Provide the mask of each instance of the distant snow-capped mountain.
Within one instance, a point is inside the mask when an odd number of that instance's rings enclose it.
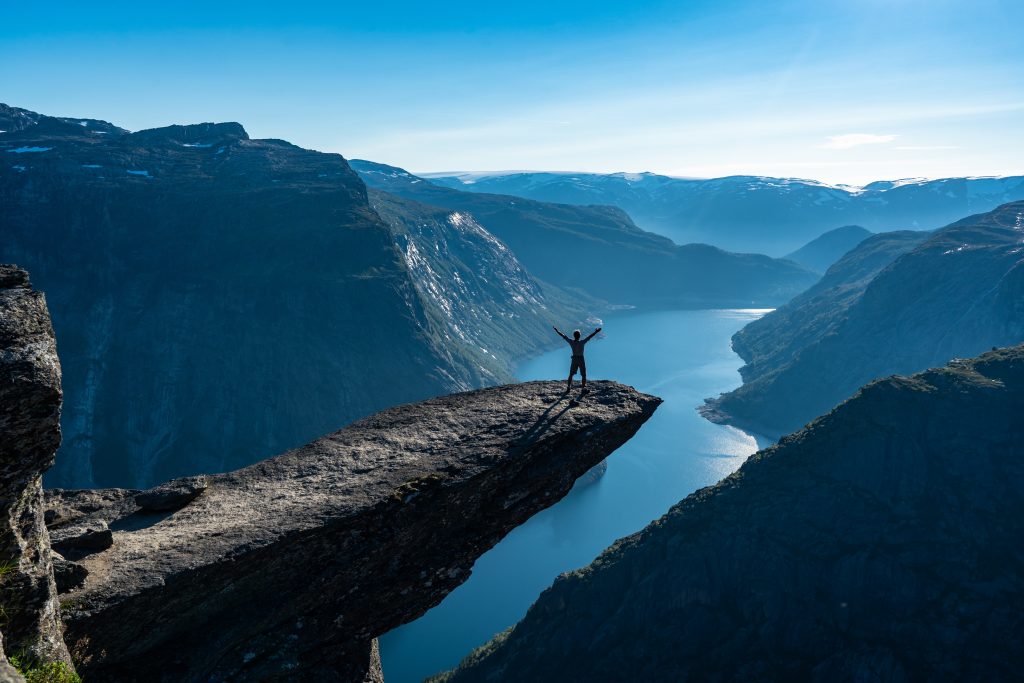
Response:
[[[1003,203],[1024,199],[1024,176],[951,178],[935,180],[919,178],[874,182],[864,186],[832,185],[812,180],[755,176],[733,176],[710,179],[679,178],[649,173],[584,173],[518,171],[489,173],[421,173],[433,183],[470,191],[513,195],[537,200],[581,205],[608,204],[624,209],[640,227],[669,236],[678,243],[703,242],[734,251],[760,252],[778,256],[789,253],[829,229],[854,223],[874,232],[899,229],[932,230],[965,215],[988,211]]]

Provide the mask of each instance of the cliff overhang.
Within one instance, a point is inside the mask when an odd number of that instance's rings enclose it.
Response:
[[[80,671],[88,680],[129,681],[275,680],[295,677],[325,680],[380,680],[373,638],[424,613],[469,577],[474,561],[518,524],[564,497],[577,479],[627,441],[654,412],[661,400],[612,382],[594,382],[583,401],[565,394],[563,382],[531,382],[452,395],[389,409],[290,452],[230,473],[170,482],[147,492],[119,489],[48,492],[48,515],[56,547],[66,549],[72,568],[62,596],[67,641]]]

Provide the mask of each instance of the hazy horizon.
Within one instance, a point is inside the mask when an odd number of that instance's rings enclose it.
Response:
[[[656,175],[681,180],[713,180],[732,177],[759,177],[802,182],[817,183],[831,187],[850,189],[861,188],[875,182],[925,182],[957,178],[984,179],[996,179],[1023,176],[1024,172],[993,175],[955,176],[924,176],[897,178],[877,178],[861,183],[829,183],[815,178],[792,176],[774,176],[746,173],[733,173],[721,176],[688,176],[667,174],[650,171],[628,171],[622,170],[602,172],[575,170],[529,169],[463,170],[445,171],[404,169],[413,175],[426,178],[458,177],[481,178],[520,174],[579,175],[618,175],[625,176]],[[395,166],[400,165],[374,160],[365,160]]]
[[[383,12],[374,7],[312,1],[283,8],[260,2],[180,3],[172,13],[117,0],[98,6],[59,2],[42,7],[24,4],[8,8],[0,35],[0,101],[48,114],[105,119],[132,130],[203,121],[239,121],[257,138],[283,138],[301,146],[416,169],[570,169],[574,172],[646,171],[683,178],[746,175],[815,179],[825,183],[859,185],[882,179],[1017,175],[1024,172],[1024,47],[1015,28],[1024,22],[1024,4],[1000,0],[975,2],[853,0],[824,3],[796,0],[768,5],[749,1],[614,4],[524,1],[515,10],[458,1],[439,6],[400,2]]]

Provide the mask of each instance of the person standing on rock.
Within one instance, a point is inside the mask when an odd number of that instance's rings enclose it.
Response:
[[[600,332],[602,328],[599,327],[593,332],[585,338],[581,338],[581,333],[578,329],[573,332],[573,338],[571,339],[556,327],[552,327],[559,336],[560,336],[570,345],[572,352],[569,376],[568,376],[566,393],[571,391],[573,378],[579,369],[581,376],[582,393],[587,393],[587,378],[586,365],[584,355],[584,348],[587,342]]]

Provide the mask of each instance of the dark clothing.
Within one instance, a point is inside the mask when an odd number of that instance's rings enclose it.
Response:
[[[567,391],[571,390],[572,380],[578,370],[580,372],[583,387],[583,391],[587,391],[586,387],[587,377],[586,365],[584,357],[585,344],[589,341],[599,332],[601,328],[599,328],[585,338],[570,338],[564,334],[555,327],[555,331],[570,345],[572,353],[571,358],[570,372],[567,384]]]

